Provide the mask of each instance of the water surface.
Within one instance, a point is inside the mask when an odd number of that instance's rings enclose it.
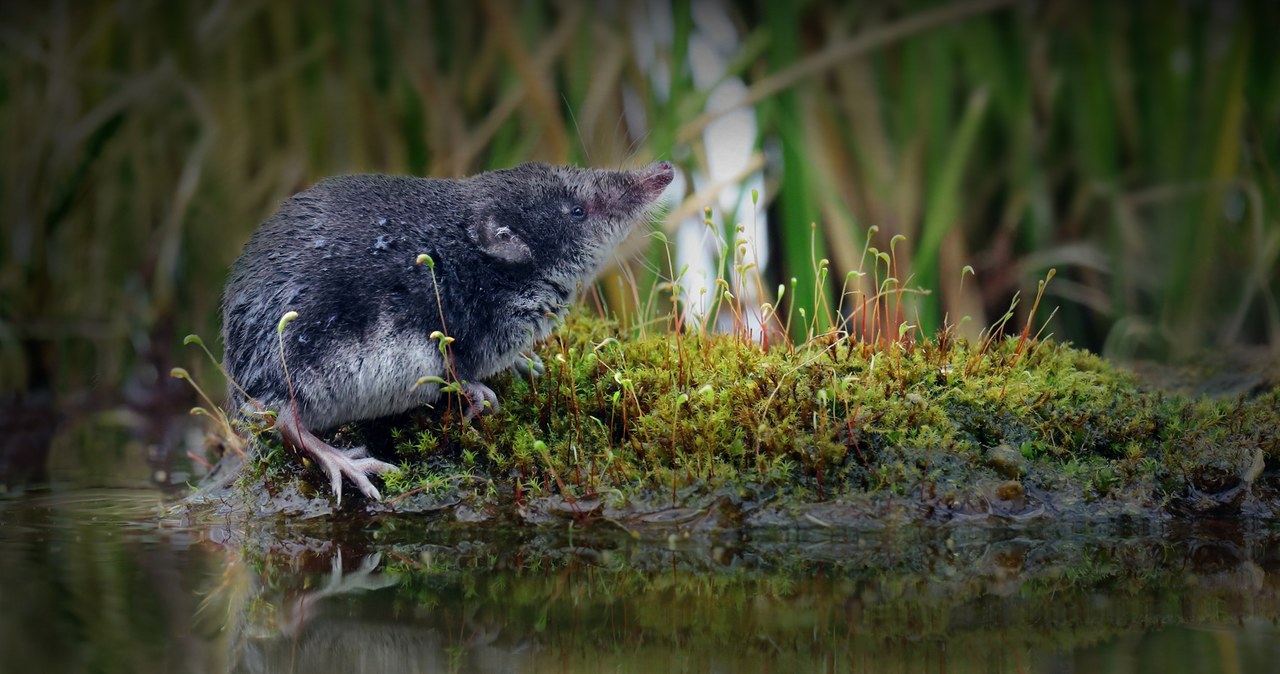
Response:
[[[858,531],[825,529],[631,536],[608,523],[533,529],[456,524],[447,516],[248,525],[230,522],[191,526],[167,508],[157,491],[79,490],[29,493],[0,501],[0,659],[6,671],[93,672],[675,671],[1029,672],[1267,672],[1280,658],[1280,534],[1271,526],[1211,521],[1154,527],[1080,523],[1014,528],[989,523]]]

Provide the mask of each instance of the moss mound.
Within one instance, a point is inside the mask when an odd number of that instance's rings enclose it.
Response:
[[[368,444],[374,453],[401,466],[401,472],[385,476],[384,503],[350,506],[415,511],[450,508],[461,518],[486,519],[508,513],[526,521],[601,515],[629,528],[659,516],[687,525],[702,518],[714,524],[808,523],[819,526],[882,518],[891,511],[914,519],[1119,514],[1269,513],[1280,504],[1265,467],[1277,459],[1280,387],[1246,399],[1192,399],[1143,388],[1133,376],[1086,352],[1053,342],[1011,338],[974,344],[947,339],[874,345],[835,336],[770,349],[723,334],[627,335],[613,322],[576,315],[538,350],[547,370],[534,380],[508,375],[491,383],[502,401],[500,411],[464,424],[458,397],[443,397],[435,408],[339,430],[335,445]],[[271,434],[259,435],[262,448],[238,482],[257,512],[308,512],[329,503],[324,482]],[[349,488],[343,503],[357,501]]]

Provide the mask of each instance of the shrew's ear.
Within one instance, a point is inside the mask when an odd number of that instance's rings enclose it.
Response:
[[[524,264],[532,261],[532,253],[527,243],[508,227],[500,225],[493,217],[489,216],[477,224],[473,224],[468,227],[469,236],[478,248],[486,254],[512,264]]]

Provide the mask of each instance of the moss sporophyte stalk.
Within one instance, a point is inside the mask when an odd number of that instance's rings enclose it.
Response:
[[[611,518],[685,507],[720,524],[778,520],[824,525],[893,511],[932,521],[981,516],[1020,518],[1076,514],[1265,513],[1280,504],[1263,468],[1276,457],[1280,417],[1280,388],[1247,399],[1192,399],[1145,389],[1128,373],[1087,352],[1023,334],[971,343],[945,332],[937,339],[873,344],[831,332],[800,345],[768,347],[736,335],[694,332],[637,335],[579,309],[537,351],[546,368],[540,377],[504,375],[491,382],[503,402],[498,412],[463,422],[461,407],[447,400],[392,419],[340,428],[343,442],[364,445],[400,469],[384,474],[384,504],[364,503],[372,509],[417,510],[462,504],[485,518],[512,512],[527,521],[603,514]],[[240,493],[269,513],[276,495],[328,500],[317,471],[304,470],[271,432],[255,432],[261,450],[239,478]]]

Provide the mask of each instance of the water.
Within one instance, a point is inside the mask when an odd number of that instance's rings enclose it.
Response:
[[[229,521],[193,527],[171,513],[155,491],[83,489],[0,499],[0,658],[4,671],[79,672],[180,672],[603,671],[1062,672],[1263,672],[1280,662],[1280,534],[1271,527],[1218,522],[1151,528],[1075,524],[1012,529],[999,526],[903,527],[864,532],[824,530],[630,536],[604,521],[575,529],[493,528],[420,517],[358,522],[317,521],[248,526]]]

